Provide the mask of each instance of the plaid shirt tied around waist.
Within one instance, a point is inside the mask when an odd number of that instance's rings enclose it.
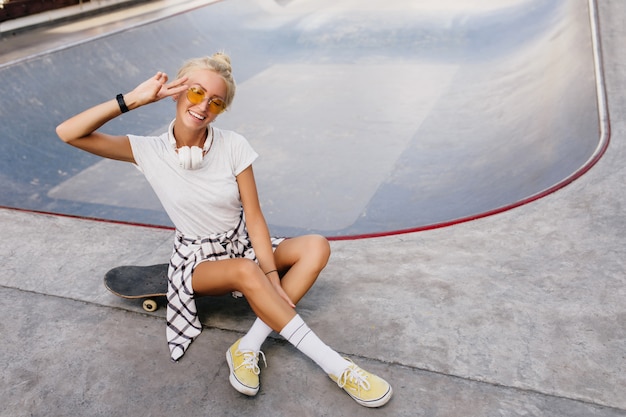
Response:
[[[202,326],[198,317],[192,285],[192,274],[198,264],[205,261],[213,261],[237,258],[246,258],[256,261],[256,256],[249,240],[243,213],[239,223],[234,229],[223,233],[210,235],[206,237],[186,237],[181,232],[176,231],[174,247],[168,270],[167,312],[166,316],[167,322],[166,333],[171,359],[176,362],[182,357],[190,344],[202,332]],[[285,238],[272,238],[272,245],[275,249]],[[233,296],[241,296],[241,293],[233,292]]]

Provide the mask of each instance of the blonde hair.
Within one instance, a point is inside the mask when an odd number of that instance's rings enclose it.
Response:
[[[232,70],[230,57],[224,53],[218,52],[210,56],[200,57],[187,60],[180,68],[177,74],[177,78],[180,78],[195,70],[201,69],[212,70],[221,76],[225,82],[226,86],[226,96],[224,99],[226,108],[230,107],[235,95],[236,88],[236,84],[232,74]]]

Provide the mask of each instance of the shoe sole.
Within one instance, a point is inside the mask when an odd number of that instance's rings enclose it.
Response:
[[[254,396],[259,392],[259,387],[251,387],[244,384],[238,380],[235,374],[231,356],[229,349],[226,353],[226,359],[230,370],[229,379],[230,384],[239,392],[245,395],[250,396]]]
[[[375,408],[380,407],[386,404],[390,399],[393,393],[392,387],[390,385],[388,390],[381,398],[374,400],[364,401],[354,396],[347,391],[344,390],[347,394],[351,396],[357,403],[365,407],[371,408]]]

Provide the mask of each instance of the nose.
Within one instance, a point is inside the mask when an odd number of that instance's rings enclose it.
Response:
[[[205,111],[208,112],[210,104],[211,104],[212,100],[210,97],[208,97],[204,99],[199,103],[196,105],[198,106]]]

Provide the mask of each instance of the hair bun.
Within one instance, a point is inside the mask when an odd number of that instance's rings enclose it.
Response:
[[[218,52],[214,54],[213,54],[212,58],[216,61],[220,62],[223,65],[228,68],[228,72],[232,70],[230,57],[226,54],[222,52]]]

